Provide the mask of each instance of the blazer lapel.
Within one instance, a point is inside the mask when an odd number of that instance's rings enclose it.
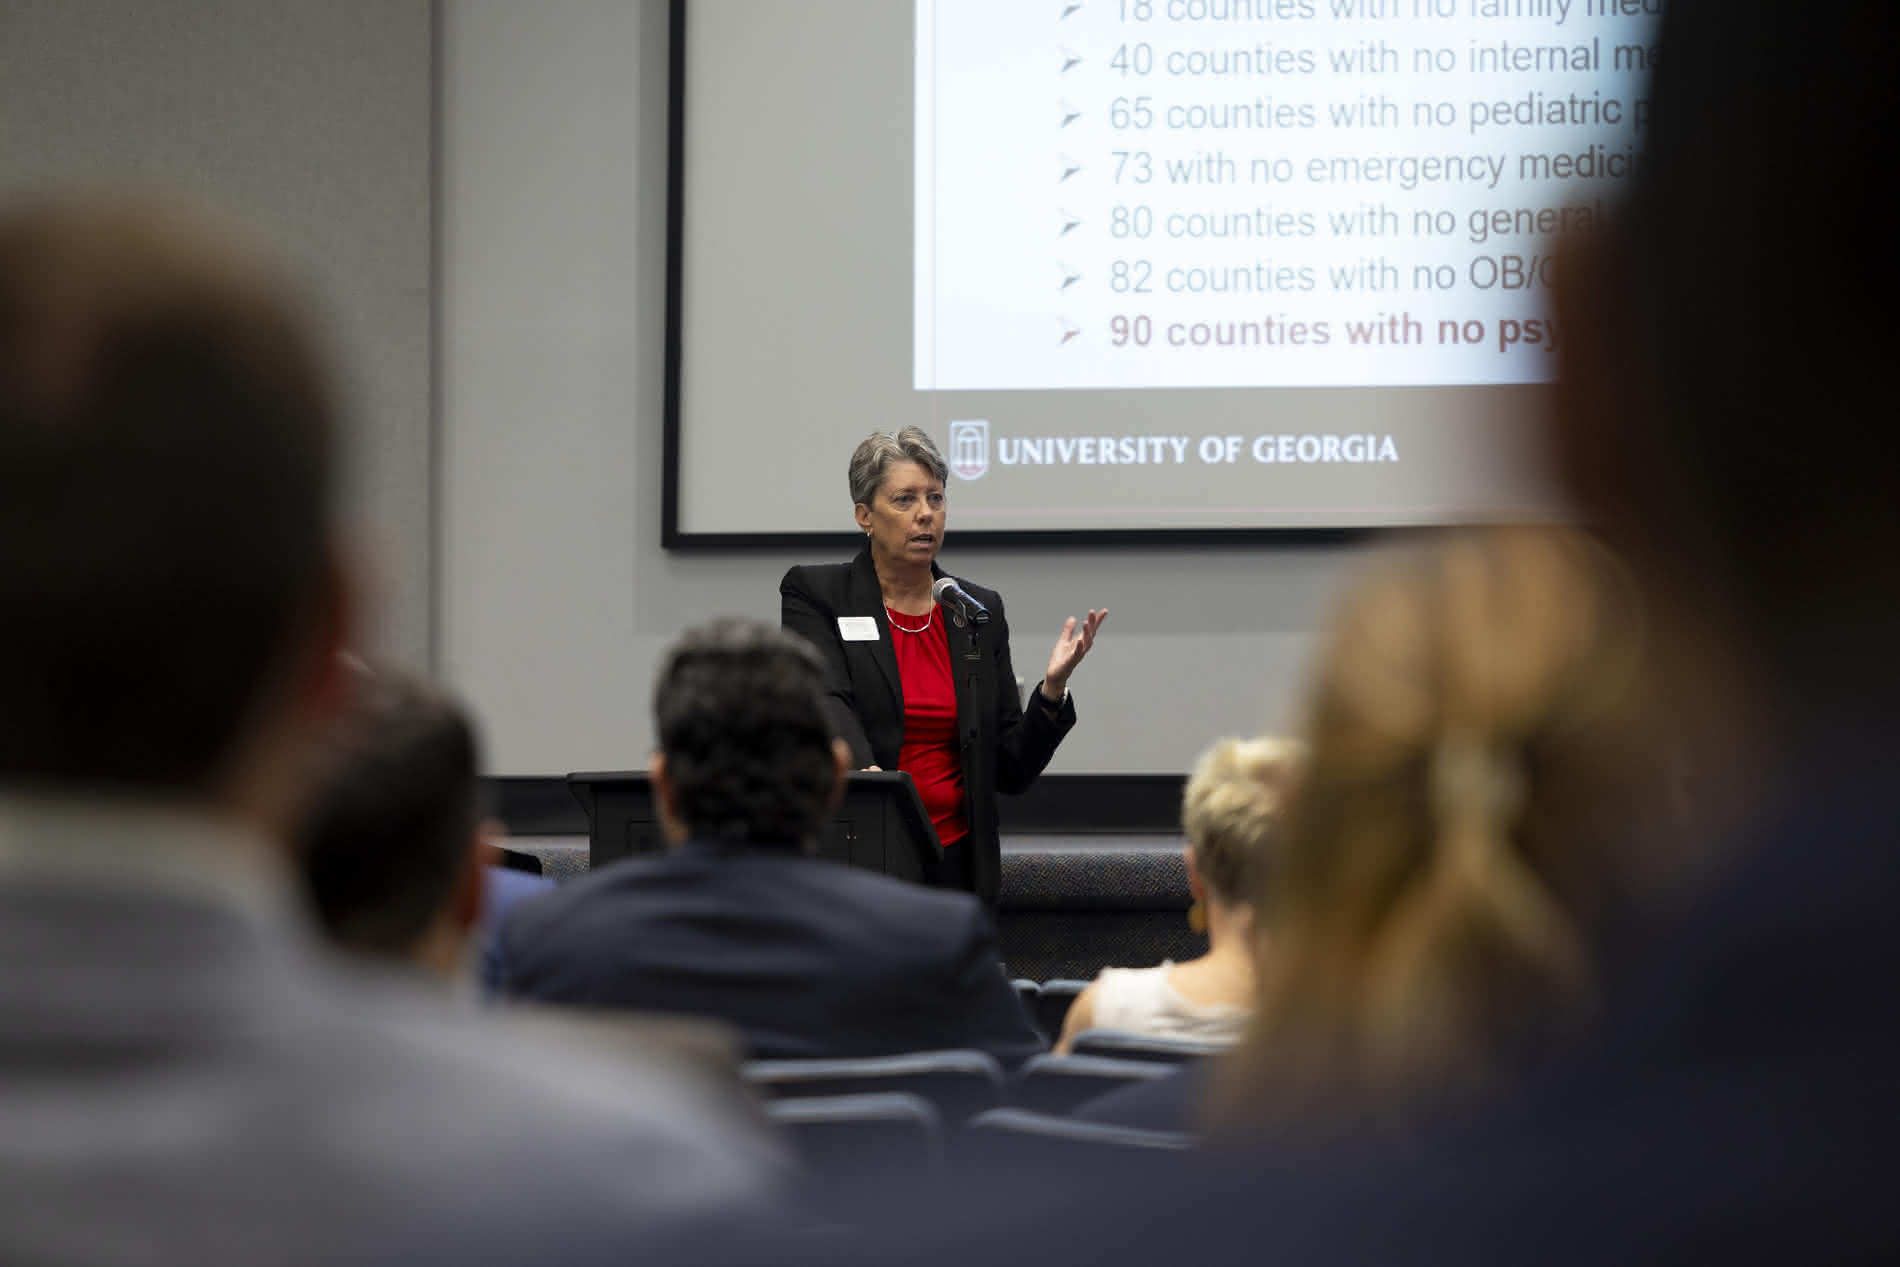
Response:
[[[894,714],[901,719],[903,715],[903,700],[900,677],[891,640],[892,636],[870,552],[867,546],[853,560],[849,575],[849,591],[846,597],[850,615],[869,615],[876,621],[880,635],[870,648],[871,655],[883,675],[894,705]]]

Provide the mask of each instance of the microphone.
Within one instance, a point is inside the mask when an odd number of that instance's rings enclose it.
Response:
[[[933,600],[937,603],[956,607],[967,617],[979,625],[987,623],[990,617],[986,607],[962,588],[954,577],[943,576],[932,585]]]

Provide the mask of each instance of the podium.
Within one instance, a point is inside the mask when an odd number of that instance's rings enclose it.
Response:
[[[849,774],[842,801],[831,810],[818,836],[816,856],[918,883],[924,882],[926,860],[934,859],[940,846],[909,775],[900,771],[856,771]],[[621,858],[664,851],[666,844],[648,777],[644,772],[572,772],[566,782],[588,816],[590,868],[598,868]]]
[[[654,802],[649,777],[644,771],[570,773],[565,781],[587,815],[589,827],[589,870],[626,857],[664,852],[667,844]]]

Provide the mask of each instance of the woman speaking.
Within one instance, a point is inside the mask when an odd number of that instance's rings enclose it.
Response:
[[[848,471],[856,521],[868,541],[850,563],[791,567],[781,583],[782,625],[813,643],[826,661],[830,720],[862,768],[904,770],[911,775],[943,849],[925,879],[936,886],[971,891],[993,906],[1001,885],[996,792],[1021,792],[1039,775],[1076,719],[1067,681],[1092,645],[1107,609],[1066,621],[1026,711],[1019,700],[1002,603],[996,592],[955,578],[953,593],[937,597],[944,574],[935,563],[945,532],[947,463],[923,430],[911,426],[895,433],[875,432],[855,448]]]

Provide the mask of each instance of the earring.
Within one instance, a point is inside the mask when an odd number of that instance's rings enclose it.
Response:
[[[1187,913],[1187,922],[1191,931],[1197,935],[1206,935],[1208,928],[1208,915],[1205,905],[1197,899],[1189,907]]]

